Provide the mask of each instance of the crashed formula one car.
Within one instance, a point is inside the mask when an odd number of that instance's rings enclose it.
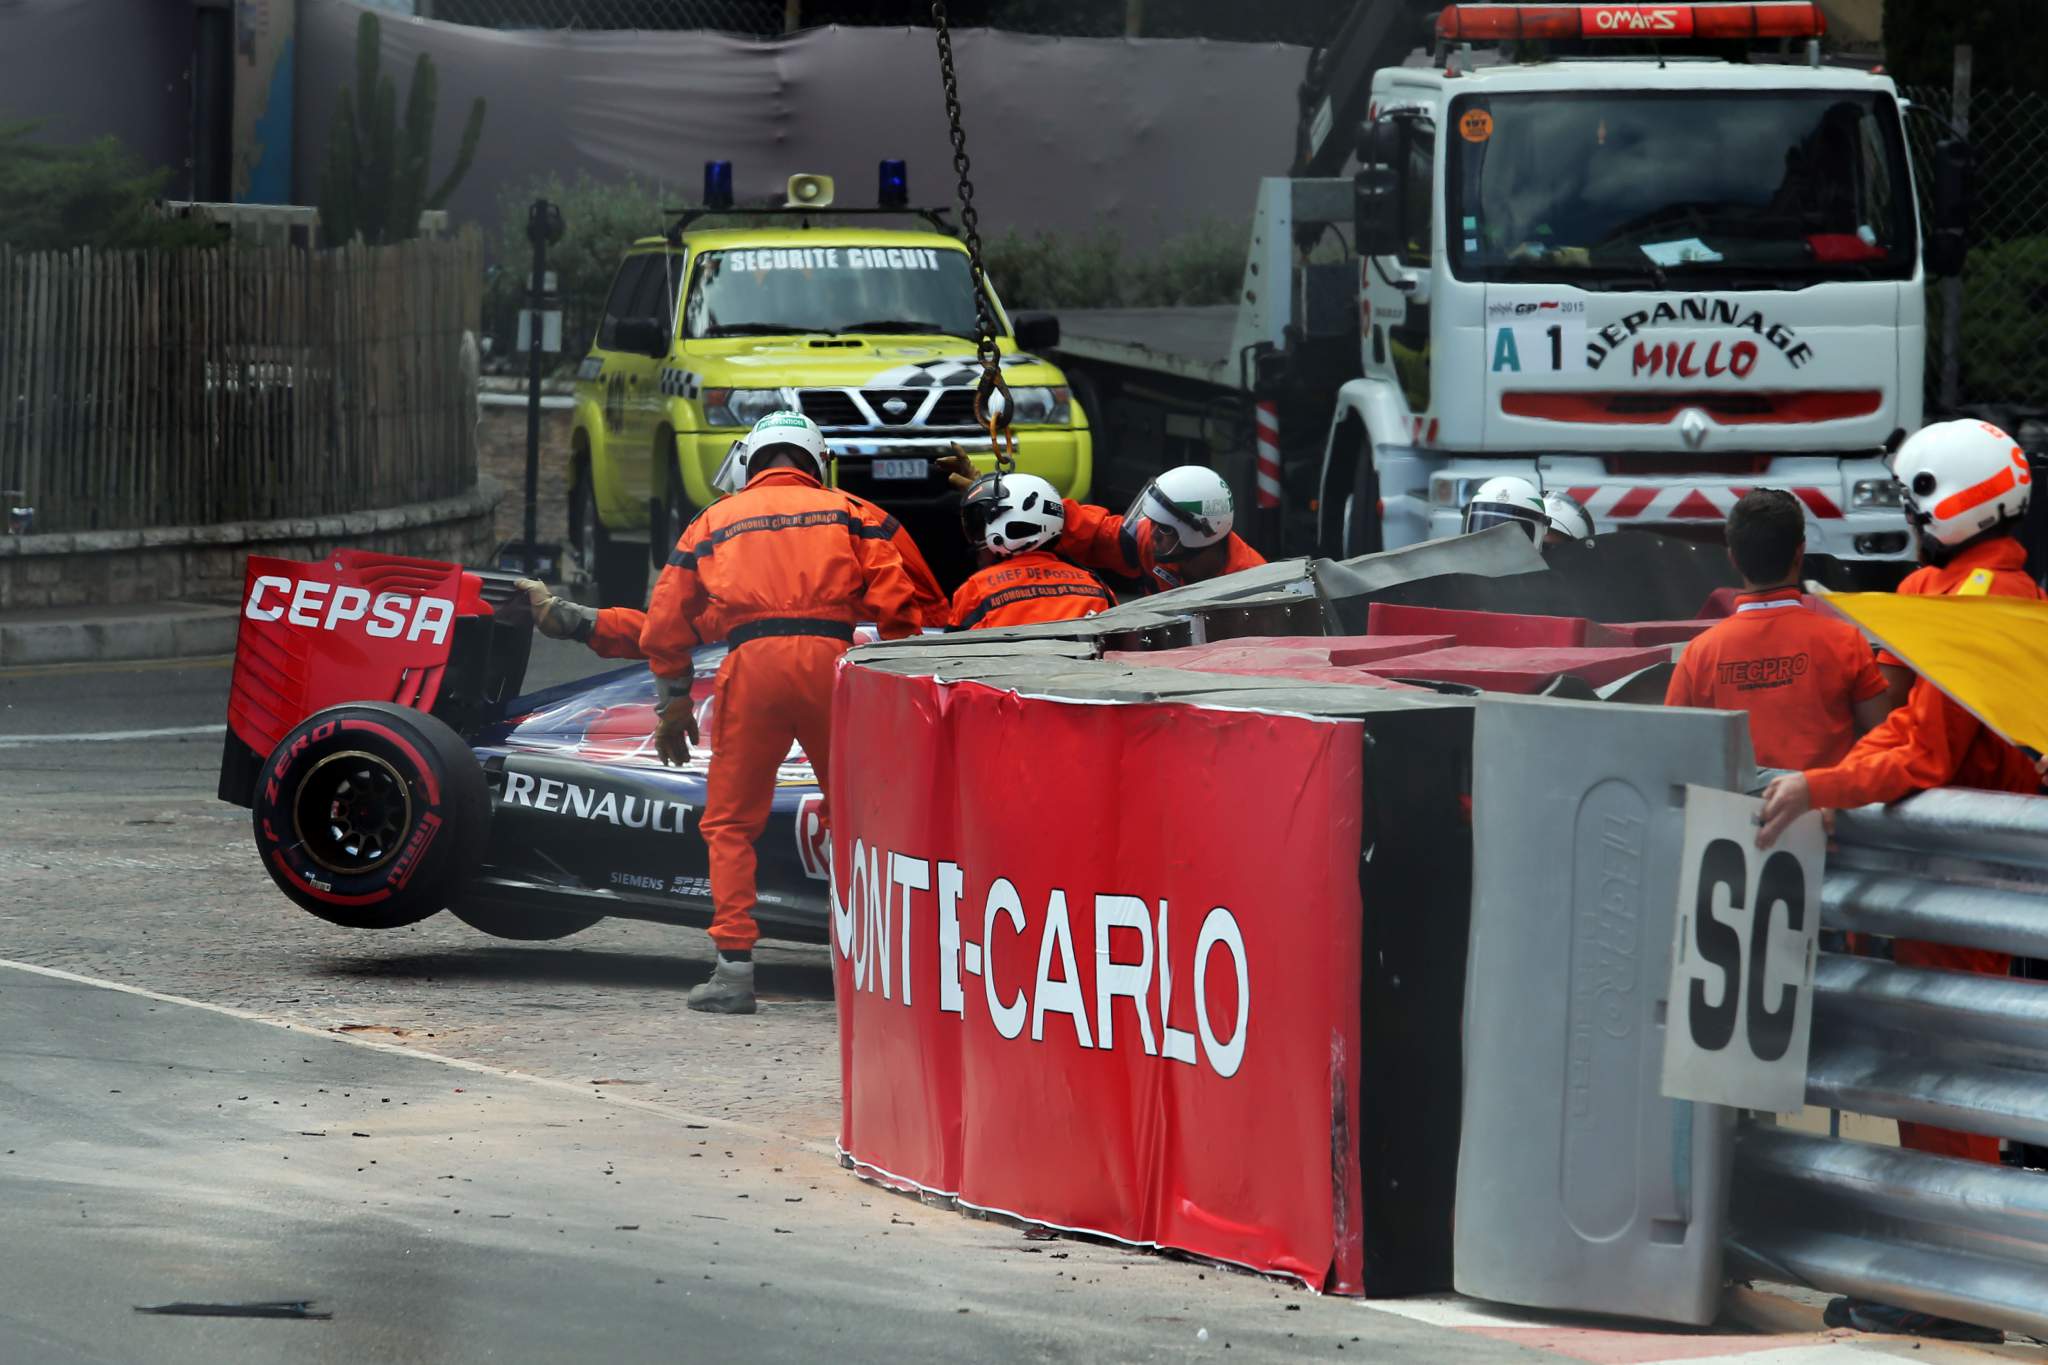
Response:
[[[563,938],[610,916],[706,926],[711,915],[707,852],[697,826],[706,791],[709,750],[700,746],[683,768],[664,767],[653,752],[654,682],[642,663],[521,697],[532,626],[511,575],[346,549],[313,564],[251,557],[246,579],[218,795],[252,810],[256,846],[270,876],[294,903],[328,921],[354,928],[397,928],[445,910],[494,937],[531,940]],[[759,842],[758,920],[766,937],[822,942],[830,919],[822,799],[806,759],[794,748],[780,774],[770,822]],[[725,648],[697,651],[695,701],[702,734],[710,736],[711,683]]]

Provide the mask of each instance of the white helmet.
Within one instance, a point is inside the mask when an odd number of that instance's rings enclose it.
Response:
[[[793,447],[809,458],[814,476],[823,481],[830,457],[822,431],[814,421],[795,410],[781,410],[762,417],[744,437],[734,443],[712,480],[714,486],[723,492],[735,492],[746,485],[752,474],[754,460],[763,450],[784,446]]]
[[[1924,539],[1952,549],[2025,514],[2029,504],[2031,473],[2025,453],[2007,433],[1991,423],[1961,418],[1927,426],[1903,442],[1892,463],[1908,518]]]
[[[979,477],[962,495],[961,523],[969,542],[1003,559],[1051,544],[1063,532],[1065,521],[1064,506],[1059,492],[1046,480],[1031,474],[990,474]]]
[[[1570,541],[1590,541],[1596,533],[1596,526],[1588,510],[1576,499],[1563,491],[1549,491],[1542,495],[1548,531]]]
[[[1221,542],[1231,534],[1234,523],[1234,500],[1228,484],[1218,472],[1205,466],[1185,465],[1162,472],[1140,491],[1123,516],[1127,525],[1140,518],[1153,523],[1152,553],[1156,559],[1169,562]]]
[[[734,440],[711,481],[713,489],[722,494],[732,494],[744,487],[746,481],[747,453],[746,439],[742,437]]]
[[[1482,483],[1464,509],[1462,530],[1468,534],[1502,524],[1521,525],[1533,542],[1539,543],[1549,524],[1544,500],[1536,485],[1526,478],[1510,475],[1492,477]]]

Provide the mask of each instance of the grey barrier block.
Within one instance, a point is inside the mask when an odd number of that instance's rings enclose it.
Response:
[[[1663,1031],[1688,782],[1740,791],[1749,766],[1744,718],[1734,713],[1489,697],[1478,701],[1474,733],[1472,920],[1465,995],[1463,1113],[1454,1226],[1455,1283],[1461,1293],[1519,1305],[1707,1324],[1719,1306],[1733,1115],[1727,1109],[1662,1098]]]
[[[1323,596],[1333,601],[1384,590],[1405,583],[1454,574],[1495,577],[1543,571],[1546,563],[1526,532],[1514,526],[1497,526],[1474,534],[1429,541],[1399,549],[1342,560],[1316,560],[1315,579]]]

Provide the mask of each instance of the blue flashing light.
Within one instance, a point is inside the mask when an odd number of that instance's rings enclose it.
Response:
[[[734,205],[732,163],[724,159],[705,162],[703,202],[704,207],[711,209],[730,209]]]
[[[879,164],[878,206],[885,208],[905,208],[909,202],[906,161],[898,159],[883,159]]]

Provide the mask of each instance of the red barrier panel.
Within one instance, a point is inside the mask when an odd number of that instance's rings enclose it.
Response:
[[[1686,643],[1713,626],[1716,622],[1706,619],[1609,623],[1604,626],[1615,638],[1618,644],[1640,646],[1681,644]]]
[[[1318,683],[1374,687],[1385,690],[1424,691],[1428,689],[1398,682],[1366,669],[1330,666],[1318,663],[1302,665],[1294,664],[1269,665],[1224,663],[1195,666],[1190,670],[1236,677],[1259,677]]]
[[[1374,602],[1368,610],[1368,630],[1371,635],[1449,633],[1459,646],[1506,647],[1595,647],[1619,643],[1604,626],[1583,618],[1447,609]]]
[[[973,682],[951,685],[848,666],[837,684],[831,778],[835,980],[842,1052],[842,1148],[866,1174],[1023,1218],[1296,1276],[1319,1290],[1363,1292],[1357,1085],[1360,1028],[1362,731],[1357,723],[1163,704],[1117,705],[1026,699]]]
[[[1669,660],[1669,647],[1635,648],[1520,648],[1461,646],[1391,660],[1375,666],[1373,670],[1397,678],[1412,678],[1464,684],[1492,691],[1529,694],[1558,674],[1570,674],[1596,687]]]
[[[1213,671],[1220,667],[1258,666],[1273,667],[1328,667],[1329,651],[1294,648],[1224,648],[1202,646],[1193,648],[1156,651],[1109,651],[1103,657],[1105,662],[1126,668],[1146,668],[1153,667]]]
[[[1166,650],[1106,652],[1105,661],[1128,667],[1178,667],[1213,670],[1217,664],[1295,666],[1354,666],[1374,663],[1397,656],[1451,646],[1456,640],[1449,634],[1405,636],[1359,636],[1240,638]]]

